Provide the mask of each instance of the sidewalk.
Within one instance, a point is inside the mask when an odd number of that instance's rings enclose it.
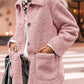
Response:
[[[68,49],[66,53],[65,53],[63,57],[63,61],[65,72],[65,80],[64,84],[84,84],[84,43],[75,43],[72,47]],[[8,47],[6,46],[0,46],[0,84],[1,84],[1,82],[5,68],[4,67],[5,63],[4,65],[4,59],[5,57],[8,53],[7,49],[8,51]]]

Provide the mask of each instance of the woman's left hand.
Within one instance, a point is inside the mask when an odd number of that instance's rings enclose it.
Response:
[[[39,49],[35,52],[36,54],[39,53],[45,53],[49,54],[50,53],[54,53],[54,52],[51,47],[50,47],[46,45],[46,46],[43,47]]]

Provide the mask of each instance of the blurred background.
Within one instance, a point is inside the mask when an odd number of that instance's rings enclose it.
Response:
[[[80,30],[79,35],[76,41],[66,52],[63,57],[63,60],[65,72],[65,80],[64,84],[75,84],[73,83],[80,84],[84,84],[84,0],[64,0],[67,8],[73,15],[76,20],[78,25],[79,25]],[[15,14],[15,7],[14,9],[15,2],[18,0],[0,0],[0,84],[1,84],[1,81],[4,73],[5,67],[4,68],[5,63],[4,63],[6,55],[7,57],[8,51],[7,43],[9,39],[9,38],[13,36],[15,32],[16,21],[15,18],[16,17]]]

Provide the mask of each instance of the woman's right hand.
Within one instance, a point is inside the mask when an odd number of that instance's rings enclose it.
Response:
[[[17,47],[16,43],[12,42],[10,42],[9,47],[10,47],[10,51],[14,51],[17,52]]]

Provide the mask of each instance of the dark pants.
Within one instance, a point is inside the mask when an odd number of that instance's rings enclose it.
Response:
[[[22,74],[23,80],[23,84],[27,84],[28,80],[29,70],[29,66],[27,65],[22,65]],[[12,79],[9,74],[9,83],[7,84],[12,84]]]
[[[29,72],[29,66],[27,65],[22,65],[22,74],[23,80],[23,84],[27,84],[28,80]]]
[[[9,57],[8,55],[5,60],[5,72],[3,77],[2,84],[12,84],[12,79],[9,73],[9,71],[11,64]],[[23,84],[27,84],[28,80],[29,72],[29,64],[28,60],[26,60],[26,64],[22,63],[22,72]],[[23,57],[22,59],[24,60]]]
[[[23,80],[23,84],[27,84],[28,80],[29,72],[29,65],[22,65],[22,74]],[[12,79],[9,74],[9,83],[7,84],[12,84]]]

